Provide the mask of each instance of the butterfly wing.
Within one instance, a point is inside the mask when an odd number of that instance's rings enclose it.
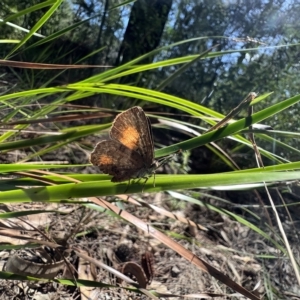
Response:
[[[142,158],[137,152],[133,151],[117,141],[113,140],[106,140],[98,143],[95,148],[91,154],[90,160],[93,165],[98,166],[103,173],[108,174],[114,177],[110,180],[113,182],[119,182],[129,180],[136,177],[140,170],[144,168],[144,163]]]
[[[137,152],[141,156],[144,163],[144,167],[149,167],[153,164],[154,160],[154,151],[153,140],[150,121],[146,115],[141,107],[136,106],[129,109],[118,115],[115,119],[112,126],[110,133],[111,138],[118,141],[124,145],[131,150]]]

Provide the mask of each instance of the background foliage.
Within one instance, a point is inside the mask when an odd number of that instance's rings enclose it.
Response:
[[[139,1],[122,6],[120,1],[95,1],[64,1],[52,16],[41,28],[39,33],[45,36],[50,36],[73,24],[83,23],[59,37],[39,46],[26,50],[26,47],[13,54],[10,59],[22,58],[23,60],[53,63],[75,63],[94,52],[95,53],[81,62],[93,64],[112,65],[124,63],[156,48],[157,44],[161,46],[196,37],[203,37],[203,40],[187,43],[159,53],[152,57],[154,61],[201,53],[213,44],[220,44],[218,48],[223,52],[234,49],[243,51],[197,62],[165,87],[163,91],[197,102],[226,113],[244,97],[246,92],[254,91],[261,93],[274,91],[273,101],[279,101],[296,93],[299,85],[298,73],[299,67],[299,56],[297,47],[276,48],[276,46],[297,43],[300,34],[297,26],[300,10],[299,1],[242,1],[238,3],[218,1],[154,1],[149,5],[147,1]],[[135,83],[141,86],[154,88],[181,66],[173,66],[143,74],[137,78]],[[12,14],[44,1],[6,1],[0,3],[0,15],[3,20]],[[48,8],[46,7],[12,19],[12,23],[27,29],[32,28]],[[1,23],[1,39],[21,39],[24,32]],[[294,106],[292,114],[283,114],[279,123],[285,123],[288,129],[299,127],[297,115],[299,109]],[[60,79],[60,83],[70,83],[85,77],[84,72],[82,70],[66,75]],[[160,15],[156,20],[153,16],[154,10],[158,11],[165,10],[167,14],[163,24],[157,24],[161,19]],[[1,57],[5,57],[9,52],[11,45],[2,45]],[[127,47],[133,41],[129,31],[135,27],[135,39],[137,44],[132,47]],[[42,40],[38,36],[28,40],[27,46]],[[34,85],[45,84],[45,80],[35,79]],[[270,120],[271,125],[276,128],[279,120]],[[127,48],[135,49],[136,53],[126,53]],[[147,5],[154,9],[150,12],[145,13]],[[163,28],[163,35],[153,33]],[[257,48],[257,51],[245,51],[250,48]],[[143,13],[143,18],[136,17]],[[141,33],[136,32],[141,28]]]

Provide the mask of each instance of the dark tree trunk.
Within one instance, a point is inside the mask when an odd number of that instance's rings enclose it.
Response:
[[[158,47],[168,16],[172,4],[172,0],[138,0],[133,5],[128,24],[118,55],[116,62],[117,65],[123,64],[153,50]],[[152,58],[148,58],[148,62],[150,62]]]

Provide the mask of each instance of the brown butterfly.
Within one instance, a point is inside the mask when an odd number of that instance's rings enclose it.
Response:
[[[120,182],[128,180],[145,178],[147,180],[153,173],[155,176],[155,170],[161,165],[154,158],[154,150],[153,139],[150,121],[141,107],[135,106],[119,114],[114,121],[110,133],[111,140],[105,140],[98,143],[91,154],[90,160],[93,165],[98,166],[102,172],[113,176],[111,180],[113,182]]]

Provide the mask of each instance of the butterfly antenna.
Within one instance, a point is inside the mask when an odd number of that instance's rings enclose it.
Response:
[[[169,161],[173,159],[175,155],[176,156],[179,153],[183,151],[180,149],[174,153],[167,156],[168,157],[164,157],[159,161],[158,159],[158,164],[157,168],[158,168],[165,164]]]

